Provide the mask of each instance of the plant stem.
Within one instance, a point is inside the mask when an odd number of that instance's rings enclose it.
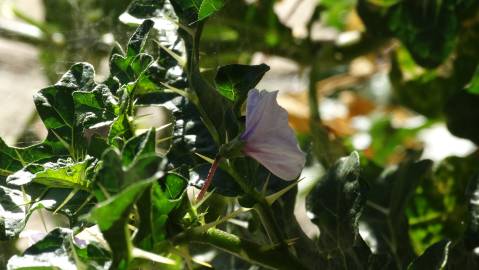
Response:
[[[282,246],[287,248],[287,244],[283,239],[283,234],[276,221],[268,204],[264,202],[258,202],[253,207],[257,212],[266,231],[269,237],[273,244],[278,244]]]
[[[194,104],[201,116],[201,119],[203,123],[208,130],[216,144],[220,145],[221,141],[217,127],[211,116],[203,107],[211,105],[204,101],[210,100],[214,100],[213,96],[218,94],[215,89],[212,89],[204,80],[201,76],[199,66],[199,43],[202,30],[202,23],[198,23],[194,29],[190,32],[188,32],[182,29],[179,29],[180,36],[184,39],[186,50],[186,70],[190,91],[189,96],[189,100]],[[214,104],[211,106],[215,107],[219,104]]]
[[[331,152],[331,148],[329,136],[328,132],[323,125],[321,119],[319,108],[318,96],[317,91],[316,84],[321,74],[320,68],[319,67],[320,61],[318,61],[319,55],[312,64],[310,75],[309,90],[309,96],[310,122],[310,126],[312,135],[313,145],[314,152],[318,161],[322,164],[324,168],[328,168],[332,165],[335,160]]]
[[[202,231],[200,228],[196,228],[179,235],[173,240],[174,244],[179,244],[195,242],[210,245],[223,250],[248,262],[259,265],[268,269],[283,269],[288,270],[292,269],[299,270],[308,269],[298,261],[298,260],[285,250],[281,248],[262,246],[250,241],[240,238],[235,235],[226,232],[215,228],[211,228],[206,231]]]

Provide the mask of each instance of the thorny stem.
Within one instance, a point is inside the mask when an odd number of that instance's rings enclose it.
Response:
[[[225,251],[244,260],[254,264],[260,265],[268,269],[288,269],[303,270],[307,269],[301,262],[284,249],[270,246],[263,246],[253,242],[237,237],[237,236],[215,228],[211,228],[205,231],[196,228],[190,230],[178,235],[172,240],[175,245],[193,242],[207,244]]]

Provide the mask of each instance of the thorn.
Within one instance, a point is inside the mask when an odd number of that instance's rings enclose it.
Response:
[[[76,194],[79,190],[80,189],[76,188],[75,189],[71,191],[62,203],[55,209],[53,213],[54,215],[66,205]]]
[[[266,196],[266,200],[269,205],[272,205],[275,201],[281,197],[294,187],[299,184],[299,182],[303,180],[304,179],[301,179],[297,181],[279,191],[270,195]]]

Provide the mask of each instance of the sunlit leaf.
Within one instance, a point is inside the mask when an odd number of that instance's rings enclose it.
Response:
[[[7,179],[7,183],[13,185],[24,185],[33,182],[41,184],[49,187],[78,189],[89,190],[91,186],[91,179],[93,176],[97,160],[89,156],[88,158],[80,162],[75,162],[70,159],[65,160],[61,159],[55,162],[50,162],[46,163],[41,166],[37,165],[31,165],[11,175]]]

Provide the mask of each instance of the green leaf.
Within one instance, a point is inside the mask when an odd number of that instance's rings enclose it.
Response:
[[[378,35],[386,36],[391,34],[399,38],[411,53],[416,62],[421,65],[429,68],[436,67],[442,63],[451,53],[456,43],[456,36],[458,32],[460,22],[458,12],[460,8],[460,4],[456,0],[434,1],[428,4],[416,1],[402,1],[394,5],[387,7],[376,5],[367,0],[361,0],[358,4],[358,12],[368,28]],[[436,30],[441,28],[441,32]]]
[[[34,102],[39,115],[49,132],[47,140],[58,141],[62,142],[65,148],[71,151],[73,140],[72,135],[78,138],[78,134],[73,133],[74,123],[74,106],[72,96],[72,94],[75,89],[59,85],[55,85],[42,89],[34,95]]]
[[[31,163],[49,159],[53,157],[55,152],[52,146],[46,143],[34,145],[26,148],[9,147],[0,137],[0,175],[4,176],[8,176],[16,171],[20,170],[25,166]]]
[[[225,0],[181,0],[177,1],[173,1],[172,5],[176,5],[181,8],[184,13],[193,12],[196,16],[197,20],[202,20],[210,16],[222,8],[225,4]]]
[[[94,88],[96,84],[94,80],[95,73],[94,69],[92,65],[88,63],[76,63],[67,71],[55,85],[77,90],[80,91],[89,91]]]
[[[126,143],[122,153],[115,148],[108,149],[102,156],[102,166],[95,177],[94,186],[94,193],[100,203],[95,206],[85,218],[87,220],[95,223],[99,225],[113,253],[112,269],[126,269],[132,259],[132,244],[128,226],[129,214],[132,207],[146,189],[163,176],[163,166],[162,159],[154,153],[156,134],[154,127],[147,133],[133,138]],[[108,214],[108,219],[103,216]]]
[[[75,239],[71,230],[60,228],[56,228],[47,234],[44,238],[25,250],[22,255],[16,255],[9,259],[7,266],[7,270],[32,269],[84,269],[107,270],[110,263],[109,253],[94,242],[79,244],[82,240]]]
[[[89,128],[99,123],[107,121],[112,121],[118,113],[118,105],[115,98],[106,85],[97,85],[94,81],[94,69],[89,63],[77,63],[70,68],[55,85],[43,89],[33,96],[37,111],[48,130],[48,135],[46,141],[42,144],[52,145],[54,149],[59,148],[55,145],[63,146],[64,151],[68,151],[69,155],[76,160],[82,160],[87,153],[89,144],[93,135]]]
[[[30,201],[30,196],[24,194],[20,191],[1,186],[0,187],[0,240],[12,239],[18,236],[18,235],[23,229],[25,225],[26,207],[21,206],[25,204]]]
[[[155,56],[156,62],[151,64],[144,72],[138,83],[143,90],[137,91],[140,95],[153,94],[154,98],[158,96],[158,90],[166,88],[163,84],[181,89],[186,88],[186,75],[183,70],[184,62],[186,58],[186,51],[183,39],[178,35],[179,26],[178,17],[173,9],[170,1],[139,0],[131,3],[127,11],[130,16],[141,19],[149,19],[154,20],[157,37],[154,44],[158,47],[152,50],[159,54]],[[152,104],[151,96],[149,96],[145,98]]]
[[[157,14],[157,10],[161,8],[162,6],[166,4],[164,0],[162,4],[161,2],[163,1],[151,0],[135,0],[137,1],[132,1],[130,5],[128,6],[127,13],[137,18],[151,18],[156,16]]]
[[[155,155],[150,155],[141,157],[127,167],[123,167],[120,153],[112,149],[110,149],[105,152],[102,159],[103,161],[102,166],[95,177],[95,184],[99,186],[109,194],[115,194],[120,192],[128,186],[140,180],[149,178],[156,174],[160,167],[161,158]],[[98,199],[101,200],[102,196],[96,193]]]
[[[103,153],[101,167],[96,174],[94,182],[96,186],[100,188],[96,194],[99,201],[104,196],[100,196],[104,190],[110,194],[115,194],[121,191],[128,186],[138,181],[152,177],[159,172],[164,164],[161,163],[162,159],[155,153],[156,135],[155,129],[151,129],[148,133],[137,136],[128,141],[121,153],[115,148],[111,148]]]
[[[180,168],[186,165],[187,169],[191,168],[190,172],[186,172],[176,171],[184,177],[190,179],[190,184],[200,188],[207,176],[210,164],[194,153],[197,153],[209,157],[214,157],[218,151],[218,148],[214,142],[210,134],[204,125],[196,108],[189,100],[183,97],[177,97],[168,102],[164,106],[171,110],[175,119],[175,123],[171,147],[167,155],[168,161],[173,168]],[[212,189],[221,194],[227,196],[235,196],[243,193],[235,181],[227,172],[219,168],[213,178]]]
[[[183,165],[181,164],[195,165],[198,163],[206,163],[193,153],[196,152],[206,156],[213,156],[217,153],[218,149],[208,131],[201,120],[201,118],[195,106],[186,98],[180,96],[173,98],[170,102],[165,103],[165,107],[170,110],[175,118],[175,122],[172,146],[168,154],[169,161],[176,167]]]
[[[170,174],[164,179],[164,183],[159,184],[157,183],[153,184],[151,191],[151,231],[153,235],[153,239],[155,243],[166,239],[166,224],[168,221],[168,214],[180,204],[180,197],[186,189],[187,183],[183,178],[175,174]]]
[[[110,65],[111,71],[111,75],[117,78],[120,82],[125,84],[131,82],[135,82],[134,86],[135,94],[138,95],[154,92],[159,88],[151,79],[152,75],[149,69],[152,65],[154,61],[152,56],[147,54],[141,53],[134,56],[129,57],[125,57],[115,54],[111,59]]]
[[[85,226],[84,222],[78,219],[83,215],[89,212],[89,211],[96,203],[90,192],[81,190],[80,191],[62,188],[48,188],[42,185],[35,184],[31,185],[27,185],[26,188],[30,194],[40,192],[41,197],[37,197],[37,199],[41,199],[40,203],[44,204],[44,208],[50,211],[55,211],[64,215],[69,219],[70,226]],[[31,191],[35,185],[37,191],[33,192]]]
[[[29,218],[34,211],[44,208],[51,208],[55,202],[46,198],[43,200],[32,203],[32,200],[30,196],[18,190],[12,189],[6,187],[0,186],[0,240],[16,239],[23,229],[24,229]]]
[[[89,221],[98,225],[102,231],[108,230],[119,220],[129,211],[131,207],[136,201],[144,190],[151,186],[153,182],[157,180],[157,178],[153,178],[148,180],[143,180],[133,184],[127,187],[117,194],[102,202],[96,205],[84,218],[84,219]]]
[[[429,160],[416,161],[412,160],[407,160],[398,166],[389,168],[380,174],[376,172],[369,174],[367,180],[370,187],[367,202],[359,221],[362,229],[361,235],[370,248],[373,254],[390,258],[393,269],[403,269],[415,256],[408,232],[409,226],[405,211],[410,199],[419,183],[427,176],[433,163]]]
[[[138,232],[135,237],[135,243],[140,247],[146,250],[151,250],[162,241],[166,239],[167,233],[167,226],[168,222],[182,222],[177,219],[173,221],[170,220],[170,213],[179,206],[184,199],[183,195],[186,189],[188,182],[186,179],[176,174],[169,174],[153,184],[150,189],[144,192],[142,196],[137,203],[137,207],[140,219],[140,223],[138,227]],[[179,219],[183,218],[182,215]]]
[[[120,115],[114,119],[112,124],[111,125],[108,135],[108,144],[113,146],[120,147],[121,147],[123,138],[130,139],[133,135],[133,130],[126,114],[124,113],[120,113]]]
[[[478,66],[472,78],[472,79],[467,86],[466,90],[471,93],[474,94],[479,94],[479,66]]]
[[[475,94],[472,94],[466,91],[460,91],[449,98],[448,102],[445,107],[446,124],[450,132],[454,135],[459,137],[468,139],[475,143],[479,143],[479,127],[469,124],[473,123],[479,119],[479,96]]]
[[[95,134],[87,134],[87,130],[100,123],[109,122],[113,120],[119,113],[119,107],[118,102],[114,96],[106,85],[102,84],[98,85],[90,91],[76,91],[72,93],[75,112],[75,125],[79,127],[84,137],[88,140],[94,135],[100,136],[104,139],[106,138],[106,134],[97,133]]]
[[[445,239],[430,246],[426,251],[413,261],[411,263],[407,269],[409,270],[422,269],[475,269],[479,267],[479,256],[474,251],[467,248],[463,239],[456,241],[452,241]]]
[[[468,182],[477,169],[477,164],[479,160],[475,155],[465,157],[449,157],[443,160],[435,166],[435,170],[431,177],[424,179],[416,189],[415,193],[408,207],[407,212],[410,227],[409,231],[416,253],[422,253],[429,246],[443,239],[458,239],[462,237],[465,227],[462,221],[466,220],[468,199],[464,194]]]
[[[224,6],[225,2],[225,0],[203,0],[198,11],[198,20],[202,20],[210,16],[219,10]]]
[[[359,216],[364,206],[365,200],[366,184],[359,177],[359,155],[354,151],[350,156],[339,159],[329,170],[327,174],[319,181],[314,189],[307,197],[307,208],[314,216],[311,221],[319,227],[321,234],[318,240],[318,246],[324,252],[331,252],[345,250],[354,246],[359,238],[358,225]]]
[[[143,50],[148,34],[153,27],[155,23],[151,20],[145,20],[136,30],[135,32],[130,39],[128,43],[126,55],[127,59],[131,59],[136,56],[140,54]]]
[[[451,242],[452,241],[444,240],[435,244],[430,247],[421,255],[417,258],[409,265],[407,269],[409,270],[436,269],[445,269],[448,259]]]
[[[123,166],[127,167],[134,161],[142,156],[147,155],[155,154],[156,144],[156,139],[155,137],[156,133],[154,128],[150,128],[148,131],[133,138],[127,141],[124,146],[122,150],[122,158]]]
[[[91,186],[91,180],[93,176],[97,160],[91,157],[87,157],[84,161],[79,162],[75,162],[71,159],[60,159],[55,162],[48,162],[42,165],[35,165],[29,166],[7,177],[7,183],[13,185],[24,185],[33,182],[54,188],[65,188],[89,190]]]
[[[225,97],[230,100],[241,105],[243,103],[247,96],[248,91],[256,86],[270,67],[264,64],[258,65],[245,65],[233,64],[220,67],[216,76],[215,80],[218,91]]]
[[[123,84],[134,83],[132,90],[136,96],[155,92],[159,89],[158,84],[153,81],[154,77],[158,76],[158,71],[159,67],[156,65],[155,61],[151,55],[143,53],[148,34],[153,27],[154,23],[152,20],[147,19],[138,27],[128,44],[126,53],[125,55],[113,54],[110,60],[110,69],[111,73],[110,78],[117,78],[119,82]]]
[[[132,244],[128,226],[129,215],[133,205],[141,197],[142,193],[150,187],[161,175],[156,176],[149,179],[139,181],[127,187],[117,194],[98,204],[84,218],[84,219],[97,224],[100,228],[113,253],[113,258],[112,269],[127,269],[132,257]],[[144,220],[139,221],[144,223]]]

